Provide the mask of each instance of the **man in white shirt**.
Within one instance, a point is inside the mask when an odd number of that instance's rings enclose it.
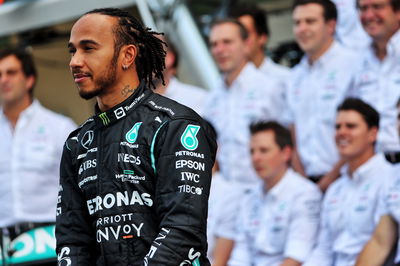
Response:
[[[315,243],[318,228],[321,196],[321,192],[315,184],[292,170],[289,166],[292,149],[291,132],[276,122],[260,122],[251,126],[251,142],[250,147],[253,166],[262,182],[260,186],[256,187],[246,194],[242,200],[239,212],[234,248],[228,266],[266,265],[271,266],[290,266],[301,265],[306,259]]]
[[[388,256],[392,250],[397,240],[398,242],[397,247],[397,251],[394,257],[394,262],[400,265],[400,238],[398,234],[399,232],[400,216],[400,164],[396,164],[394,176],[390,178],[382,191],[379,201],[378,209],[381,214],[381,217],[373,235],[364,248],[357,260],[356,266],[374,266],[383,265],[386,260],[391,260]],[[397,103],[397,128],[400,135],[400,97]]]
[[[0,227],[7,228],[11,237],[45,223],[51,223],[55,221],[56,208],[59,179],[59,166],[64,142],[69,133],[77,127],[71,119],[44,108],[33,95],[33,91],[37,78],[35,66],[31,55],[24,51],[20,50],[7,49],[0,52],[0,98],[1,102],[0,119],[0,203]]]
[[[207,98],[208,94],[206,90],[189,84],[184,83],[180,81],[176,78],[178,65],[179,61],[179,55],[177,50],[173,44],[165,38],[160,38],[165,41],[167,45],[165,48],[166,52],[165,63],[165,68],[163,72],[165,84],[164,86],[160,80],[156,81],[158,82],[155,92],[172,99],[191,108],[201,115],[203,112],[204,104]]]
[[[248,62],[247,51],[247,41],[248,33],[242,24],[232,19],[218,20],[212,25],[209,40],[211,52],[223,76],[219,87],[212,90],[210,97],[205,109],[205,118],[209,120],[216,129],[218,136],[219,150],[217,156],[222,176],[228,179],[241,182],[246,186],[257,183],[257,178],[251,163],[248,147],[250,136],[248,127],[252,122],[263,119],[276,119],[280,116],[282,111],[279,103],[281,95],[277,89],[279,85],[276,81],[267,79],[253,64]]]
[[[275,78],[281,83],[283,87],[290,75],[289,68],[276,63],[269,57],[265,55],[265,50],[270,34],[270,32],[267,21],[267,15],[265,11],[253,4],[242,3],[237,5],[230,11],[230,15],[235,18],[243,24],[248,32],[249,36],[248,35],[249,55],[250,59],[256,66],[260,70],[267,75],[268,78]]]
[[[400,138],[395,126],[396,124],[396,103],[400,96],[400,2],[395,0],[358,0],[358,5],[360,20],[365,30],[372,39],[372,43],[366,49],[363,53],[361,69],[357,76],[357,81],[355,85],[355,95],[372,105],[380,114],[381,118],[380,123],[380,129],[377,144],[377,150],[385,153],[387,159],[393,163],[400,163]]]
[[[392,177],[384,188],[379,200],[378,210],[381,214],[379,222],[375,229],[374,233],[371,238],[365,246],[357,260],[356,266],[378,266],[383,265],[388,258],[396,242],[400,243],[400,237],[399,239],[398,234],[400,219],[400,182],[399,167],[396,171],[397,175]],[[394,258],[394,262],[400,265],[400,247],[399,244]]]
[[[338,175],[342,163],[339,159],[333,138],[336,108],[346,97],[352,86],[357,58],[352,51],[346,49],[334,39],[337,14],[335,5],[329,0],[324,1],[312,0],[295,0],[293,7],[293,29],[297,42],[305,55],[299,64],[293,68],[286,95],[287,96],[286,123],[291,125],[295,141],[296,151],[293,162],[294,168],[319,184],[320,188],[324,190]]]
[[[375,153],[375,143],[377,139],[379,124],[379,115],[376,110],[362,100],[354,98],[347,98],[338,108],[335,139],[337,147],[341,157],[345,162],[342,172],[342,176],[329,187],[324,197],[321,215],[321,222],[317,245],[306,262],[303,266],[343,266],[354,265],[358,255],[373,233],[379,215],[378,204],[379,194],[387,180],[393,177],[393,166],[385,160],[383,154]]]

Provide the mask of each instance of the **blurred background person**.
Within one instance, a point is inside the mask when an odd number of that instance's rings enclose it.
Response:
[[[56,207],[59,182],[59,166],[64,142],[70,132],[77,127],[71,119],[51,111],[42,106],[34,96],[34,90],[37,79],[36,68],[32,57],[27,51],[16,49],[5,49],[0,52],[0,99],[1,103],[0,120],[0,130],[1,134],[0,147],[0,227],[5,228],[12,239],[20,234],[31,229],[55,222]]]
[[[210,50],[222,74],[220,85],[212,91],[205,109],[205,118],[209,120],[216,129],[218,135],[219,151],[217,156],[222,176],[227,179],[241,183],[243,189],[258,182],[255,171],[252,167],[248,148],[250,136],[249,125],[253,122],[263,119],[278,119],[282,111],[277,104],[281,96],[276,89],[280,87],[276,81],[265,77],[248,59],[248,34],[245,28],[240,22],[229,18],[215,21],[212,25],[209,38]]]
[[[162,84],[161,80],[158,79],[155,92],[172,99],[191,108],[201,115],[203,112],[204,107],[203,106],[207,98],[208,94],[206,90],[189,84],[183,83],[176,78],[179,60],[179,56],[178,52],[173,43],[164,37],[159,37],[168,44],[164,47],[167,53],[165,59],[165,68],[163,72],[164,77],[165,85]]]
[[[296,148],[293,160],[293,165],[296,170],[318,183],[321,189],[325,190],[331,182],[339,176],[339,170],[343,163],[339,159],[334,141],[334,129],[336,110],[337,106],[344,100],[349,93],[354,81],[354,71],[358,57],[351,51],[345,48],[334,39],[337,17],[337,11],[335,5],[329,0],[295,0],[293,4],[293,31],[297,42],[305,54],[300,63],[294,67],[288,84],[287,95],[286,123],[290,124]]]
[[[351,48],[355,50],[365,48],[368,44],[370,42],[370,38],[364,30],[358,18],[357,0],[331,0],[335,3],[338,13],[338,17],[335,38],[346,47]]]
[[[254,4],[245,3],[241,3],[232,7],[229,15],[235,18],[244,25],[248,33],[249,56],[251,61],[255,64],[257,68],[267,75],[268,78],[272,77],[278,79],[280,83],[284,83],[288,78],[290,73],[289,68],[275,63],[270,57],[266,55],[266,48],[270,35],[270,29],[268,24],[267,15],[265,11]]]
[[[400,265],[400,239],[399,235],[400,213],[400,164],[396,164],[394,170],[393,177],[388,179],[382,192],[379,199],[378,211],[380,212],[381,217],[373,235],[363,249],[357,260],[356,266],[378,266],[383,265],[387,266],[395,264],[396,265]],[[397,103],[397,127],[400,136],[400,97]],[[397,242],[397,250],[396,247],[396,240]]]
[[[314,246],[318,230],[321,193],[316,185],[292,170],[289,166],[293,146],[290,131],[278,123],[273,121],[252,124],[250,129],[251,133],[250,149],[253,166],[262,182],[260,186],[254,188],[244,196],[241,202],[238,218],[237,228],[232,256],[229,262],[230,266],[266,265],[271,266],[291,266],[300,265],[304,262]]]
[[[361,69],[357,74],[357,81],[355,85],[355,96],[359,97],[374,107],[380,114],[380,128],[377,143],[377,150],[385,153],[386,158],[393,163],[400,163],[400,138],[396,126],[397,113],[396,104],[400,96],[400,1],[396,0],[358,0],[359,17],[363,27],[373,41],[368,46],[363,52]]]
[[[303,266],[325,266],[354,265],[358,255],[373,233],[379,216],[378,205],[379,193],[386,180],[393,178],[393,166],[387,162],[382,153],[375,153],[375,143],[377,139],[379,124],[379,114],[375,109],[360,99],[348,98],[338,107],[335,140],[340,156],[345,162],[340,178],[330,185],[324,197],[321,215],[321,222],[317,245]]]

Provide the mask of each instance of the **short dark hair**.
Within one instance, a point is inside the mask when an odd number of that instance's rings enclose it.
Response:
[[[399,11],[400,9],[400,1],[398,0],[390,0],[391,8],[392,6],[393,11]],[[359,0],[356,0],[356,3],[358,9],[359,7]]]
[[[137,71],[139,79],[144,81],[150,87],[155,88],[155,84],[153,82],[153,78],[161,79],[164,85],[163,69],[165,68],[165,57],[166,53],[163,47],[164,42],[155,36],[163,33],[154,32],[150,28],[146,28],[133,16],[126,11],[115,8],[101,8],[90,11],[84,14],[100,14],[118,18],[118,24],[114,27],[115,43],[115,49],[114,53],[118,54],[123,45],[133,44],[137,47],[139,51],[135,61]]]
[[[329,0],[294,0],[292,7],[292,11],[293,10],[298,6],[310,4],[317,4],[322,6],[323,10],[323,14],[325,21],[335,20],[336,21],[338,16],[337,11],[336,5],[331,1]]]
[[[370,105],[358,98],[347,98],[338,106],[337,110],[338,112],[343,111],[355,111],[359,113],[367,124],[369,129],[370,128],[374,127],[379,128],[379,123],[380,117],[378,112]]]
[[[279,123],[275,121],[260,121],[258,122],[252,123],[250,126],[250,132],[252,136],[260,132],[269,130],[274,132],[275,137],[275,141],[280,148],[282,149],[288,146],[293,149],[293,144],[291,134],[289,130],[285,127]]]
[[[267,19],[267,15],[266,11],[258,7],[257,5],[253,4],[246,3],[242,3],[234,6],[230,9],[228,14],[230,17],[237,18],[247,15],[251,17],[253,20],[255,27],[256,30],[259,35],[263,35],[264,34],[268,36],[269,36],[270,32],[268,23]]]
[[[32,98],[34,87],[35,87],[38,75],[37,72],[33,57],[27,50],[19,48],[7,48],[0,51],[0,60],[1,60],[9,56],[15,56],[21,64],[21,67],[23,72],[26,77],[32,76],[34,77],[34,81],[33,85],[29,89],[29,93]]]
[[[248,37],[248,32],[242,23],[240,23],[237,19],[231,18],[218,18],[214,20],[213,21],[211,24],[211,29],[216,26],[219,25],[229,23],[236,24],[234,25],[238,26],[240,35],[243,40],[246,40]]]

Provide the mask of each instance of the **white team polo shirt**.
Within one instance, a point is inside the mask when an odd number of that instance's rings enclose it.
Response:
[[[378,134],[377,146],[377,150],[381,152],[387,152],[396,151],[400,152],[400,139],[397,127],[397,111],[396,104],[400,97],[400,29],[390,40],[387,46],[387,55],[382,62],[376,56],[372,46],[367,48],[364,52],[364,56],[362,60],[361,70],[357,76],[354,93],[358,97],[370,104],[380,113],[380,126]]]
[[[32,104],[21,113],[13,132],[11,125],[0,109],[0,130],[1,134],[0,145],[0,228],[22,222],[48,222],[55,221],[56,207],[59,182],[59,168],[64,142],[70,132],[77,127],[71,119],[55,113],[42,107],[38,101],[34,100]]]
[[[164,96],[165,96],[178,102],[191,108],[199,114],[201,115],[203,113],[204,105],[206,101],[208,94],[206,90],[192,85],[180,82],[177,78],[171,77],[165,92]]]
[[[276,80],[269,79],[262,73],[251,63],[247,63],[239,75],[228,89],[222,79],[219,87],[212,90],[203,116],[212,123],[218,134],[218,149],[217,158],[220,165],[221,174],[226,178],[230,180],[239,181],[246,184],[253,183],[257,183],[258,179],[252,165],[250,157],[249,146],[250,136],[249,125],[253,122],[264,120],[278,119],[282,112],[282,104],[280,87]]]
[[[318,242],[310,257],[303,266],[345,266],[354,265],[357,257],[374,232],[377,223],[379,218],[379,210],[378,208],[379,196],[387,179],[393,178],[393,168],[391,164],[387,162],[382,154],[376,154],[354,172],[352,179],[348,176],[346,167],[343,168],[343,175],[329,187],[325,195],[322,208],[320,232],[319,231]]]
[[[285,118],[287,124],[294,124],[295,128],[297,148],[307,176],[314,175],[319,175],[327,173],[339,159],[334,137],[335,133],[335,124],[337,112],[337,106],[347,97],[351,90],[359,60],[357,55],[352,51],[346,49],[335,41],[328,50],[311,66],[306,55],[298,65],[294,67],[287,89],[287,106]]]
[[[321,193],[315,184],[300,175],[289,168],[282,179],[272,188],[267,193],[261,185],[246,195],[242,202],[238,218],[237,231],[234,248],[228,266],[234,266],[264,265],[273,266],[279,266],[285,258],[291,258],[301,262],[305,261],[312,249],[316,240],[319,221],[319,217],[321,198]]]

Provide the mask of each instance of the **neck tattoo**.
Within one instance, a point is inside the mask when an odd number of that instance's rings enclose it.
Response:
[[[121,93],[124,97],[128,97],[127,96],[135,91],[135,89],[131,89],[130,90],[129,85],[127,85],[122,89]]]

